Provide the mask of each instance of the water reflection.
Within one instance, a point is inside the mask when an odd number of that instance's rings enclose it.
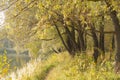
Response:
[[[29,63],[30,57],[28,55],[20,54],[7,54],[8,60],[10,60],[10,62],[11,68],[10,66],[11,69],[20,68],[26,64],[28,61]]]

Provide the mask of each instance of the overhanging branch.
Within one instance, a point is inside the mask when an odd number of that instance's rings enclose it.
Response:
[[[15,1],[11,3],[11,4],[4,8],[2,8],[1,7],[0,12],[8,9],[17,2],[20,0],[15,0]]]
[[[18,11],[18,14],[13,17],[15,17],[19,16],[22,12],[30,8],[28,8],[31,4],[32,6],[32,2],[34,4],[35,1],[38,1],[36,0],[32,0],[34,1],[31,1],[28,5],[23,8],[22,9],[19,13]],[[32,8],[34,6],[33,4]]]

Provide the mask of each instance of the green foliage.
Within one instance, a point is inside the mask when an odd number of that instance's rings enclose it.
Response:
[[[8,73],[10,69],[10,64],[8,60],[8,57],[6,56],[6,52],[2,55],[0,55],[0,77],[5,76],[7,73],[8,75]]]
[[[34,41],[26,44],[26,48],[28,48],[29,49],[31,54],[30,53],[31,57],[37,57],[38,56],[38,52],[41,47],[41,42],[37,41]]]
[[[95,23],[95,27],[99,28],[100,20],[101,22],[100,17],[104,15],[105,17],[105,21],[108,17],[108,9],[104,1],[102,0],[51,0],[44,0],[46,1],[38,0],[21,0],[19,1],[18,1],[12,5],[13,7],[8,10],[7,9],[5,13],[6,15],[6,22],[8,22],[9,23],[4,26],[6,26],[9,38],[12,39],[19,48],[21,48],[27,44],[28,46],[28,44],[33,45],[31,46],[29,46],[29,50],[30,49],[32,53],[37,53],[38,49],[36,46],[39,46],[35,43],[35,45],[34,42],[36,42],[36,40],[41,42],[40,46],[46,44],[45,46],[42,46],[42,48],[46,48],[47,44],[51,45],[58,43],[61,44],[60,46],[62,46],[62,44],[60,42],[59,36],[56,34],[56,30],[54,29],[55,23],[59,28],[62,35],[63,33],[65,34],[61,36],[65,36],[66,36],[65,30],[63,27],[65,23],[68,26],[66,27],[74,26],[76,32],[75,37],[77,38],[78,34],[77,32],[80,28],[80,22],[83,26],[89,23]],[[117,1],[111,1],[112,4],[115,8],[115,10],[119,11],[119,2]],[[46,42],[42,42],[41,39],[53,39],[55,40],[50,41]],[[88,29],[89,31],[90,27],[90,26],[87,25],[87,27],[85,27],[85,32],[89,33],[90,34],[87,30]],[[12,2],[10,0],[8,4]],[[83,29],[84,31],[84,27],[81,27]],[[65,42],[65,37],[63,37]],[[31,43],[32,40],[33,43]],[[111,20],[106,20],[109,21]],[[34,50],[33,47],[33,46],[34,46]],[[4,0],[6,1],[8,0]],[[57,38],[55,39],[53,38]],[[75,40],[77,41],[77,39]],[[95,1],[97,2],[94,2]]]

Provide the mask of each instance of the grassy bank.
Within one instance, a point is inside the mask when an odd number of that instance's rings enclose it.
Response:
[[[23,68],[19,70],[15,73],[11,74],[11,76],[9,76],[8,80],[40,80],[120,80],[120,76],[115,74],[114,73],[113,60],[110,60],[106,58],[104,61],[99,61],[99,62],[96,66],[96,63],[95,65],[91,56],[92,55],[88,55],[82,54],[80,56],[76,56],[73,58],[66,52],[64,52],[60,54],[53,54],[50,56],[45,60],[35,59],[37,60],[32,61],[29,63]]]

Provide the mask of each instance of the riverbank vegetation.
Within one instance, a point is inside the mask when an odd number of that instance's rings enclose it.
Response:
[[[0,79],[6,75],[7,75],[10,70],[10,60],[8,60],[8,58],[6,54],[6,52],[2,55],[0,55]]]
[[[86,53],[89,55],[81,54],[78,56],[77,54],[74,58],[70,56],[67,52],[63,52],[59,54],[54,53],[47,58],[48,59],[43,60],[37,59],[33,61],[32,61],[22,68],[16,72],[8,76],[6,80],[38,80],[70,80],[119,80],[120,78],[120,76],[119,75],[114,73],[114,66],[113,68],[114,63],[113,56],[110,60],[110,57],[108,52],[106,58],[103,62],[99,57],[99,64],[95,64],[93,58],[90,57],[92,56],[90,52]]]

